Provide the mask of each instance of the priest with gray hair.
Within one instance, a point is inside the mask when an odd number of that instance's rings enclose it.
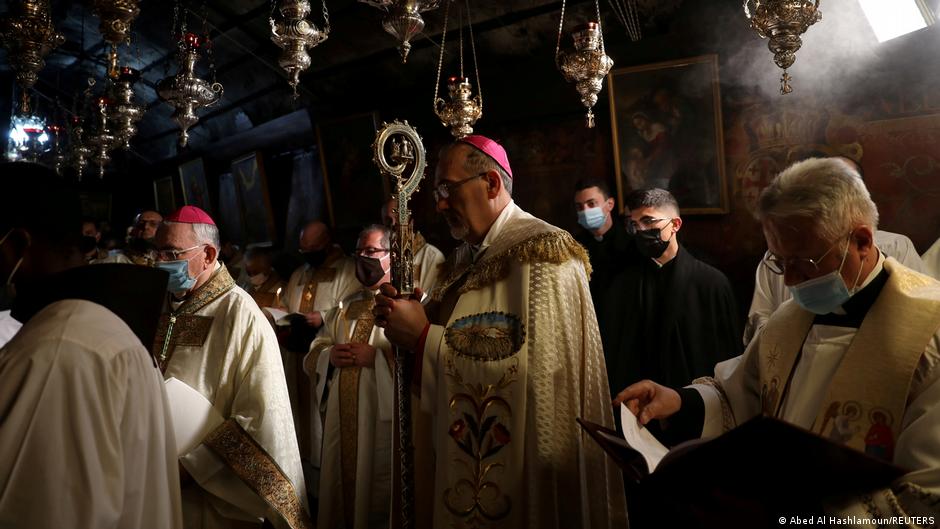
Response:
[[[889,462],[909,472],[884,489],[858,495],[838,495],[821,499],[825,513],[864,519],[895,517],[899,527],[935,520],[940,502],[940,445],[937,441],[940,407],[940,283],[899,263],[878,249],[873,235],[878,226],[878,211],[862,181],[836,159],[811,159],[796,163],[778,175],[761,196],[757,213],[770,251],[763,265],[783,277],[793,299],[782,304],[741,356],[717,364],[713,376],[699,379],[683,389],[672,389],[647,379],[627,387],[614,401],[626,403],[643,425],[658,418],[668,431],[688,437],[714,437],[760,414],[771,416],[878,459]],[[782,476],[767,476],[768,484]]]
[[[185,385],[179,392],[199,403],[200,399],[184,390],[186,385],[211,405],[211,412],[200,420],[208,424],[205,432],[196,429],[194,446],[177,446],[180,456],[184,526],[188,528],[260,527],[265,518],[276,527],[302,528],[313,527],[306,506],[306,490],[281,356],[274,331],[251,296],[237,286],[224,265],[218,261],[219,231],[211,217],[196,206],[187,206],[168,216],[156,234],[156,266],[170,273],[167,312],[161,317],[153,350],[165,378],[179,388],[172,378]],[[173,416],[177,428],[193,419]]]

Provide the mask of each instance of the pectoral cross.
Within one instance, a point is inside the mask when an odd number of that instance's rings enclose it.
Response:
[[[165,372],[175,350],[176,346],[187,346],[202,347],[206,342],[213,321],[212,317],[187,314],[180,315],[164,314],[159,321],[154,343],[153,350],[162,373]]]

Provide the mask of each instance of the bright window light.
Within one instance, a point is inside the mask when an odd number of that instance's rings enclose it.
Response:
[[[934,23],[935,19],[930,9],[925,6],[923,0],[859,0],[860,5],[879,42],[884,42],[917,30],[922,29]]]

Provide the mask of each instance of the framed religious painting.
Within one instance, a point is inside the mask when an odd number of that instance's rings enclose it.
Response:
[[[729,211],[725,165],[717,55],[712,54],[665,62],[617,69],[608,74],[608,83],[617,189],[621,213],[624,209],[624,197],[634,190],[655,187],[669,190],[675,197],[683,214],[723,214]]]
[[[213,216],[203,162],[202,158],[198,158],[184,163],[179,166],[179,170],[183,201],[184,205],[191,205],[196,206],[204,210],[211,216]]]
[[[390,196],[390,183],[382,176],[373,162],[372,146],[376,133],[376,113],[364,113],[318,124],[317,129],[320,157],[326,192],[328,215],[335,229],[342,234],[356,233],[365,224],[379,221],[380,209],[386,197]]]
[[[272,243],[276,237],[266,177],[263,168],[260,152],[255,152],[231,162],[231,170],[240,200],[244,228],[242,240],[247,244]]]
[[[154,189],[154,203],[156,210],[165,215],[177,210],[173,180],[171,176],[155,179],[153,183]]]

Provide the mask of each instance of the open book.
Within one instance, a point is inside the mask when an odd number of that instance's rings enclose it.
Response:
[[[298,313],[289,313],[286,311],[272,307],[264,307],[262,310],[271,316],[275,324],[279,326],[289,326],[291,322],[291,318],[298,317],[306,317],[302,314]]]
[[[647,499],[667,499],[671,506],[684,507],[710,497],[708,509],[713,512],[722,511],[715,498],[735,498],[728,504],[739,508],[741,501],[753,506],[759,504],[765,513],[788,511],[798,505],[818,504],[819,498],[830,498],[885,488],[905,472],[899,467],[824,438],[809,431],[771,417],[758,416],[716,438],[687,441],[669,450],[650,434],[624,405],[621,410],[624,431],[622,435],[608,428],[579,419],[579,423],[623,470],[628,482]]]

